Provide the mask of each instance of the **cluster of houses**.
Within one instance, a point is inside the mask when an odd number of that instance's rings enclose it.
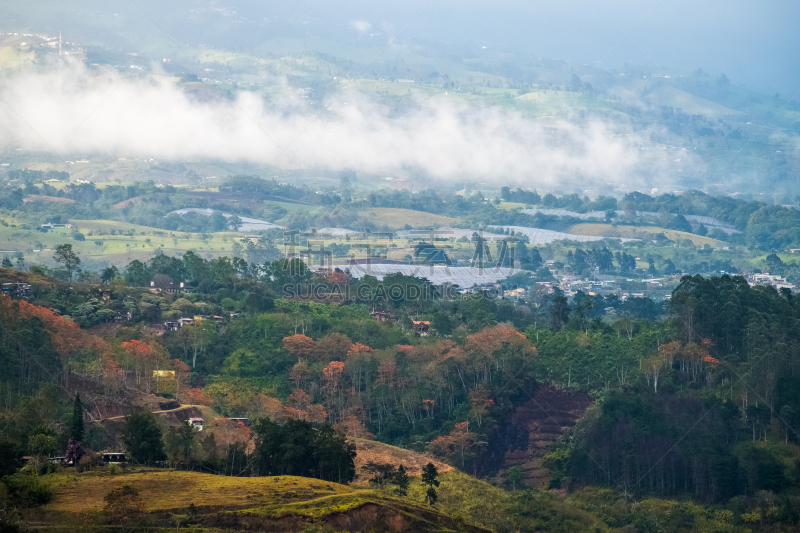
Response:
[[[188,325],[193,325],[199,322],[208,320],[214,323],[222,323],[225,321],[225,317],[217,315],[200,315],[190,318],[184,317],[174,321],[166,321],[162,323],[152,323],[145,326],[151,333],[155,333],[157,335],[162,335],[167,332],[172,331],[176,331],[182,327]],[[230,316],[232,320],[238,317],[238,313],[231,313]]]
[[[760,273],[756,274],[749,274],[744,277],[750,286],[754,286],[758,285],[765,286],[771,286],[777,290],[785,288],[794,293],[799,291],[798,287],[787,281],[785,277],[777,275],[772,275],[768,273]]]
[[[2,295],[19,298],[29,298],[31,291],[31,284],[20,282],[9,282],[7,283],[3,283],[0,287],[0,291]]]

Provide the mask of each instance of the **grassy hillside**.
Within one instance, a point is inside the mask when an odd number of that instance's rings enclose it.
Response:
[[[53,488],[53,500],[41,509],[47,511],[62,511],[77,512],[103,509],[105,495],[117,486],[130,485],[138,488],[145,507],[149,511],[188,507],[192,502],[197,506],[217,506],[231,508],[271,504],[277,501],[287,502],[304,501],[310,498],[353,493],[353,488],[309,478],[298,478],[289,476],[272,478],[241,478],[191,472],[144,468],[118,475],[111,475],[107,469],[102,468],[95,471],[72,475],[61,474],[52,476]]]
[[[24,513],[30,524],[44,525],[82,523],[85,528],[88,522],[98,525],[104,523],[105,496],[115,488],[128,485],[137,489],[147,515],[139,521],[141,526],[166,525],[175,514],[185,514],[192,504],[196,510],[196,523],[202,526],[239,530],[244,529],[298,531],[313,523],[330,526],[337,530],[388,529],[399,531],[487,531],[483,528],[471,526],[465,518],[453,518],[447,515],[449,508],[433,508],[424,504],[421,498],[399,498],[384,490],[350,487],[316,479],[288,476],[247,478],[227,477],[201,473],[145,468],[140,468],[121,474],[113,475],[104,467],[92,472],[47,475],[53,486],[53,499],[49,504]]]
[[[424,466],[431,462],[435,464],[439,472],[444,473],[453,470],[451,466],[419,453],[375,441],[357,438],[350,438],[356,445],[357,456],[355,462],[357,475],[355,483],[368,483],[369,477],[363,470],[364,465],[370,462],[381,464],[391,464],[397,466],[403,465],[409,475],[414,476],[419,476]]]
[[[229,530],[267,530],[300,531],[313,524],[345,531],[376,530],[409,531],[604,531],[608,526],[585,509],[586,502],[563,500],[548,492],[508,492],[456,470],[440,474],[439,499],[435,508],[423,503],[425,490],[419,478],[414,478],[407,497],[399,497],[388,489],[359,486],[346,486],[314,479],[289,476],[238,478],[191,472],[149,468],[137,468],[114,476],[104,467],[91,472],[46,475],[53,486],[53,500],[40,508],[27,510],[23,515],[29,525],[81,524],[85,531],[104,522],[105,496],[115,488],[127,485],[138,489],[146,514],[140,525],[150,527],[168,524],[174,515],[185,515],[192,504],[196,510],[195,523],[203,528],[219,527]]]

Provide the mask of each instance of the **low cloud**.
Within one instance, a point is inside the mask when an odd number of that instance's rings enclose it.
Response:
[[[244,161],[287,168],[326,169],[354,169],[369,174],[514,183],[529,187],[599,186],[612,183],[635,187],[653,183],[660,171],[642,158],[643,137],[589,118],[579,125],[567,119],[526,117],[500,108],[467,106],[452,95],[417,100],[400,111],[375,104],[364,97],[348,93],[321,111],[298,97],[281,104],[269,103],[253,92],[243,92],[234,101],[224,98],[200,99],[171,82],[143,79],[109,83],[108,77],[73,71],[68,75],[32,75],[8,79],[0,83],[1,93],[8,106],[0,102],[0,151],[10,151],[17,148],[46,153],[55,148],[58,154],[103,154],[165,160],[197,161],[201,160]]]
[[[353,20],[349,23],[349,27],[361,33],[366,33],[370,31],[372,25],[368,21],[364,20]]]

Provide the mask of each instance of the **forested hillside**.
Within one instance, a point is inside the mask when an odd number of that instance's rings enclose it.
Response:
[[[266,420],[253,428],[266,447],[273,433],[292,420],[331,424],[344,433],[432,454],[462,470],[506,485],[515,483],[513,469],[497,477],[505,453],[528,446],[527,437],[508,426],[517,406],[529,401],[542,384],[590,394],[596,403],[544,460],[551,471],[550,487],[578,491],[591,486],[607,487],[634,498],[674,497],[727,506],[739,517],[751,512],[768,493],[777,510],[761,518],[767,522],[793,523],[799,464],[796,460],[800,406],[798,366],[800,299],[768,287],[750,287],[741,277],[684,277],[665,309],[653,316],[646,306],[630,307],[622,314],[592,315],[594,299],[584,296],[568,299],[556,291],[533,306],[473,294],[447,300],[423,280],[399,276],[354,280],[345,273],[312,274],[298,261],[278,261],[263,271],[225,260],[206,260],[187,254],[182,260],[161,256],[149,264],[131,264],[124,274],[130,282],[108,275],[108,300],[99,299],[96,285],[68,285],[32,275],[18,274],[33,285],[31,301],[0,299],[4,379],[0,384],[7,468],[13,469],[15,453],[34,454],[43,436],[53,436],[52,451],[66,448],[69,431],[64,430],[76,385],[88,379],[102,385],[92,397],[124,398],[135,390],[209,407],[222,416]],[[275,471],[247,443],[248,433],[228,432],[218,452],[187,452],[179,460],[229,472]],[[143,269],[151,276],[165,271],[198,287],[192,293],[174,295],[136,286],[135,273]],[[86,445],[95,449],[118,445],[122,440],[99,421],[89,425]],[[277,293],[285,284],[294,285],[293,294],[354,294],[357,299],[281,299]],[[194,315],[195,322],[160,335],[149,324]],[[397,321],[379,321],[369,313],[375,308],[391,310]],[[418,288],[394,299],[386,297],[392,285]],[[412,320],[429,319],[430,333],[421,337]],[[131,318],[114,323],[117,312]]]

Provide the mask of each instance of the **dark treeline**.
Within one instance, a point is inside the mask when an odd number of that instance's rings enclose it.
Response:
[[[181,259],[161,257],[142,265],[148,276],[165,276],[197,285],[191,294],[152,293],[131,276],[129,284],[109,279],[113,299],[99,303],[99,309],[130,309],[132,321],[103,342],[32,303],[60,307],[83,325],[78,309],[93,301],[89,289],[68,291],[53,283],[33,289],[33,302],[8,302],[6,313],[15,333],[4,336],[2,396],[11,417],[27,416],[26,424],[13,427],[15,442],[28,447],[47,412],[43,383],[73,375],[101,377],[110,391],[126,386],[152,391],[156,385],[134,377],[147,374],[149,359],[138,359],[140,353],[152,353],[182,371],[187,383],[160,394],[185,394],[184,385],[225,416],[266,417],[279,425],[287,420],[326,420],[346,432],[436,454],[473,473],[491,474],[508,443],[503,430],[515,408],[541,383],[592,393],[598,400],[561,446],[548,456],[555,486],[606,485],[642,495],[690,496],[711,502],[766,491],[785,496],[796,488],[798,465],[793,460],[800,414],[800,299],[768,287],[750,287],[742,277],[683,277],[668,303],[578,294],[572,298],[543,290],[518,303],[474,294],[451,298],[423,280],[400,275],[351,279],[345,272],[311,273],[301,262],[280,260],[260,267],[227,258],[207,260],[188,254]],[[140,326],[157,320],[210,312],[226,315],[220,324],[200,323],[150,338]],[[97,364],[132,369],[116,375],[113,384]],[[392,321],[381,321],[369,315],[374,308],[395,315]],[[391,286],[416,287],[392,299]],[[422,320],[430,324],[425,337],[418,328]],[[132,275],[139,267],[129,267],[123,275]]]
[[[707,279],[685,276],[670,301],[670,319],[659,329],[637,334],[658,336],[657,349],[641,360],[641,381],[637,384],[621,380],[615,391],[605,395],[579,425],[562,448],[551,454],[548,459],[569,484],[599,483],[634,492],[653,492],[667,496],[688,492],[701,499],[720,502],[739,494],[753,494],[761,490],[780,492],[794,487],[800,467],[784,443],[798,442],[797,428],[800,419],[800,301],[787,292],[780,293],[769,287],[749,287],[742,278],[724,277]],[[635,341],[637,333],[631,330],[631,341]],[[571,379],[582,379],[576,372]],[[581,368],[577,359],[573,368]]]

